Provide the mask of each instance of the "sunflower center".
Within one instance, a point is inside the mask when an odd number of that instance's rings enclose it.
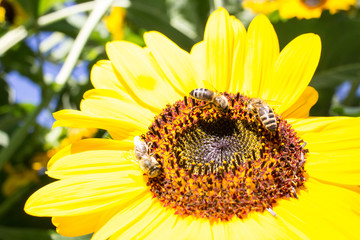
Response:
[[[243,159],[253,155],[258,157],[261,146],[260,138],[252,128],[245,126],[246,121],[238,121],[225,116],[219,119],[208,118],[199,119],[197,123],[188,128],[184,132],[179,138],[175,148],[180,152],[178,161],[180,167],[190,170],[190,173],[200,174],[209,172],[213,174],[217,174],[222,171],[236,167],[236,163],[231,160],[236,160],[240,165],[243,161]]]
[[[162,166],[162,173],[154,178],[148,178],[148,184],[155,197],[159,199],[166,207],[174,208],[177,214],[184,215],[191,215],[203,218],[228,220],[235,216],[243,219],[250,211],[261,211],[268,210],[274,215],[272,208],[279,198],[297,197],[296,190],[304,184],[304,167],[306,150],[302,140],[298,138],[288,123],[277,115],[273,114],[277,124],[276,131],[270,131],[261,120],[265,116],[259,116],[250,111],[248,107],[250,99],[246,96],[224,93],[229,103],[229,111],[221,111],[214,108],[203,108],[205,102],[186,98],[166,107],[160,115],[156,116],[147,133],[142,136],[143,140],[150,146],[151,153]]]
[[[321,6],[325,4],[326,2],[326,0],[302,0],[302,2],[307,6],[305,7],[312,8],[316,8]]]

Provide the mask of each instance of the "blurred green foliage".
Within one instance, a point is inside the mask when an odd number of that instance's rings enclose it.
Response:
[[[74,75],[68,76],[65,83],[59,87],[55,84],[56,76],[47,75],[43,63],[50,63],[61,67],[71,50],[71,46],[89,15],[90,8],[69,16],[45,24],[39,19],[67,8],[73,8],[87,2],[82,0],[73,1],[57,0],[17,0],[17,7],[21,6],[23,15],[18,17],[25,28],[27,36],[37,40],[36,49],[32,48],[25,39],[17,40],[14,33],[20,27],[9,21],[0,23],[0,49],[9,44],[3,36],[12,36],[11,46],[0,57],[0,184],[2,188],[0,194],[0,240],[17,239],[89,239],[89,236],[74,238],[66,238],[59,235],[54,231],[50,219],[27,216],[22,210],[27,197],[37,189],[51,181],[44,173],[33,168],[34,158],[45,155],[52,148],[59,147],[61,141],[67,134],[66,130],[51,132],[49,128],[40,125],[36,120],[41,110],[54,111],[65,108],[78,108],[82,95],[91,85],[89,81],[79,81]],[[323,47],[319,66],[311,83],[318,91],[320,95],[319,101],[310,113],[317,116],[341,115],[360,116],[359,84],[360,80],[360,18],[358,9],[354,9],[349,13],[340,13],[332,15],[325,11],[320,19],[300,20],[296,19],[280,20],[276,13],[270,16],[278,35],[281,47],[302,33],[312,32],[320,35]],[[143,45],[142,35],[145,31],[152,30],[160,31],[186,50],[190,50],[193,44],[202,39],[207,18],[216,7],[214,3],[220,1],[196,0],[132,0],[126,11],[125,25],[120,30],[124,32],[124,39]],[[77,64],[85,63],[90,71],[92,65],[100,59],[106,59],[105,43],[112,40],[111,35],[101,20],[92,31],[80,55],[76,60]],[[41,89],[42,101],[38,104],[16,102],[7,81],[9,74],[14,71],[26,77]],[[249,23],[253,15],[243,11],[240,0],[222,1],[226,9],[245,23]],[[339,98],[336,89],[345,82],[351,87]],[[45,32],[49,35],[46,46],[39,36]],[[127,2],[119,0],[120,5]],[[61,50],[55,48],[59,45]]]

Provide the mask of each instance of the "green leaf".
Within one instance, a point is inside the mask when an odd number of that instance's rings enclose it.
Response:
[[[17,71],[22,75],[28,77],[32,81],[36,83],[41,85],[43,80],[42,75],[41,67],[38,59],[33,51],[29,48],[25,42],[20,42],[12,48],[5,53],[1,58],[1,64],[3,68],[5,73],[13,71]]]
[[[37,0],[17,0],[17,1],[25,11],[30,17],[36,19],[38,15],[38,5],[39,1]]]
[[[31,104],[12,104],[10,105],[5,105],[0,107],[0,129],[1,129],[9,133],[10,132],[18,127],[21,123],[21,121],[35,109],[35,106]]]
[[[333,87],[324,87],[326,88],[315,89],[317,90],[319,94],[319,98],[317,103],[311,108],[310,115],[313,116],[328,116],[330,112],[331,104],[335,91]]]
[[[173,27],[170,23],[170,19],[168,11],[166,7],[165,1],[161,0],[148,1],[146,0],[133,0],[131,4],[127,11],[127,18],[130,22],[134,24],[139,28],[143,28],[149,31],[154,30],[158,31],[164,34],[179,45],[182,48],[189,51],[195,42],[191,38],[187,36],[177,29]]]
[[[5,80],[3,75],[0,75],[0,106],[6,105],[9,104],[10,100],[10,89],[6,81]]]
[[[61,4],[66,1],[64,0],[39,0],[38,7],[38,12],[39,16],[41,16],[53,7],[54,7],[55,4]]]
[[[346,116],[359,117],[360,115],[360,107],[350,107],[342,105],[337,105],[333,107],[332,107],[331,111],[331,115],[340,116]]]
[[[170,21],[176,28],[187,36],[197,42],[202,40],[207,19],[210,13],[210,2],[207,0],[185,0],[181,1],[173,0],[167,0],[167,3]]]
[[[342,65],[332,68],[324,70],[316,74],[313,78],[311,84],[313,86],[316,88],[321,88],[331,86],[335,87],[345,81],[359,81],[360,77],[360,63],[354,63],[352,64]]]
[[[323,12],[321,18],[315,19],[305,19],[299,20],[295,18],[285,21],[273,23],[279,38],[280,44],[283,47],[293,39],[301,34],[310,32],[317,34],[321,37],[322,45],[322,52],[320,62],[316,72],[321,72],[327,69],[331,69],[339,66],[356,63],[360,63],[360,49],[359,45],[360,31],[360,19],[358,18],[348,16],[343,13],[332,15],[327,12]]]
[[[68,36],[73,38],[77,38],[76,37],[79,32],[79,29],[70,24],[66,19],[65,19],[40,27],[41,32],[42,31],[46,31],[59,32],[63,33]]]
[[[143,35],[145,32],[145,30],[144,29],[140,29],[137,31],[133,31],[135,30],[129,27],[130,26],[125,26],[124,31],[124,40],[129,41],[136,44],[140,46],[145,46],[144,40],[143,39]]]

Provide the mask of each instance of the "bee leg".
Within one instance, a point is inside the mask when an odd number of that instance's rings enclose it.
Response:
[[[202,106],[195,106],[190,110],[196,109],[194,108],[206,109],[205,107],[208,107],[210,105],[212,105],[212,103],[207,103]],[[210,106],[210,108],[207,108],[209,109],[212,107]]]
[[[205,107],[205,106],[207,107],[203,109],[209,110],[212,109],[215,105],[211,102],[203,106]]]
[[[152,146],[152,142],[151,141],[148,145],[148,154],[150,154],[150,151],[152,150],[150,150]]]
[[[199,108],[204,110],[208,110],[212,108],[214,105],[212,102],[208,102],[210,103],[207,103],[201,106],[195,106],[192,108],[190,109],[193,110],[195,108]]]

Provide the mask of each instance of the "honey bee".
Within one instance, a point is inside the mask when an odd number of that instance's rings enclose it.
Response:
[[[136,161],[139,165],[142,171],[147,174],[150,178],[153,178],[159,176],[161,171],[161,167],[160,165],[153,156],[150,156],[149,151],[149,147],[145,142],[141,140],[139,136],[135,136],[134,141],[135,148],[134,149],[135,159]]]
[[[273,132],[276,130],[277,126],[275,115],[272,109],[268,104],[267,102],[259,98],[251,98],[247,103],[247,110],[251,112],[257,116],[265,128],[270,131]]]
[[[203,101],[208,102],[203,106],[200,107],[202,108],[208,106],[213,106],[216,110],[227,111],[229,107],[228,101],[226,97],[220,93],[215,92],[205,88],[199,88],[192,90],[190,93],[190,97],[194,98],[194,99]]]

